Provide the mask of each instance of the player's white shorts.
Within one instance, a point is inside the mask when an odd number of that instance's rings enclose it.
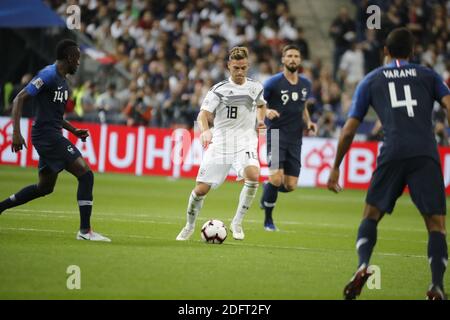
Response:
[[[222,152],[222,150],[216,150],[218,149],[217,145],[211,144],[204,154],[198,173],[196,180],[197,182],[201,182],[209,185],[214,189],[220,186],[226,178],[231,168],[235,170],[238,175],[237,180],[242,179],[244,170],[248,166],[255,166],[260,168],[256,144],[254,147],[250,147],[231,153]]]

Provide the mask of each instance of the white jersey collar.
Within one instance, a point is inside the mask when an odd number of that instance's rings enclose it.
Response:
[[[238,86],[243,86],[247,83],[247,79],[246,77],[244,83],[240,84],[235,83],[232,79],[231,76],[227,79],[229,80],[231,84]]]

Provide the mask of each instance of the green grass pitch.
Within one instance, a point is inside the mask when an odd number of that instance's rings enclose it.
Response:
[[[280,232],[265,232],[262,226],[263,214],[257,204],[262,190],[260,186],[255,202],[244,220],[245,241],[235,241],[231,236],[221,245],[204,244],[200,239],[200,227],[206,219],[217,218],[229,225],[237,204],[241,184],[227,182],[207,196],[193,239],[187,242],[174,241],[185,222],[185,210],[189,194],[194,184],[192,180],[173,180],[157,177],[140,177],[112,174],[96,174],[92,223],[95,230],[112,238],[112,243],[97,243],[75,240],[79,219],[76,198],[77,180],[67,173],[61,173],[53,194],[7,211],[0,216],[0,299],[284,299],[341,299],[343,286],[347,283],[356,266],[355,239],[364,204],[365,192],[346,190],[337,196],[323,189],[298,189],[290,194],[280,194],[274,217]],[[427,236],[423,221],[407,195],[398,200],[393,217],[388,216],[380,223],[377,245],[371,263],[381,268],[381,289],[363,289],[361,299],[424,299],[430,277],[426,254]],[[38,170],[0,166],[0,199],[5,198],[24,186],[36,182]],[[78,265],[81,271],[81,290],[69,290],[66,285],[69,275],[66,271],[69,265]],[[445,286],[450,289],[450,277],[446,276]]]

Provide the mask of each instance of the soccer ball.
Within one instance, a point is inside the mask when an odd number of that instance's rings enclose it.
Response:
[[[213,219],[208,221],[202,226],[201,233],[201,239],[207,243],[220,244],[224,242],[227,236],[227,229],[225,225],[222,221]]]

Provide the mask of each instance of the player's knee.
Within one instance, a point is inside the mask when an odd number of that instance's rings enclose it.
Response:
[[[204,190],[202,190],[194,189],[194,192],[197,197],[202,197],[206,196],[208,192]]]
[[[365,219],[370,219],[374,220],[378,222],[381,220],[384,215],[384,211],[383,213],[381,210],[374,206],[367,204],[364,210],[363,217]]]
[[[193,191],[194,191],[195,195],[199,197],[201,197],[206,196],[210,189],[210,186],[202,183],[203,184],[197,184]]]
[[[82,183],[89,186],[92,186],[94,182],[94,177],[93,172],[89,170],[86,173],[79,177],[78,178],[79,183]]]
[[[246,182],[247,181],[259,181],[260,171],[259,167],[253,166],[248,166],[247,168],[246,166],[244,173]]]
[[[277,187],[280,187],[282,183],[282,175],[274,174],[276,175],[271,175],[269,178],[269,182],[273,185]]]
[[[432,215],[430,216],[425,216],[426,223],[428,231],[431,232],[440,232],[445,234],[446,233],[445,222],[445,216],[441,215]]]
[[[291,192],[295,190],[296,186],[295,184],[285,184],[284,186],[286,191],[289,192]]]
[[[246,181],[258,181],[259,179],[259,172],[253,172],[255,173],[247,174],[246,177]]]
[[[38,184],[38,191],[40,196],[45,196],[52,193],[54,190],[54,185],[48,184]]]

